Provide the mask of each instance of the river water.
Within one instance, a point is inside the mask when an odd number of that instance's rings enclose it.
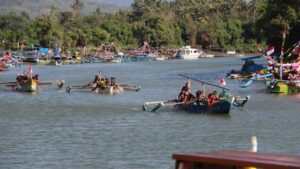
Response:
[[[264,82],[257,82],[248,88],[239,88],[237,81],[226,79],[227,87],[231,89],[231,94],[244,96],[250,95],[251,99],[244,108],[232,108],[229,115],[190,114],[186,112],[163,108],[154,113],[142,111],[143,101],[167,100],[175,98],[186,80],[177,74],[184,74],[215,83],[224,76],[232,69],[241,69],[242,62],[236,58],[203,58],[195,61],[173,60],[158,62],[140,62],[120,64],[91,64],[60,66],[32,66],[34,72],[39,73],[41,80],[66,80],[64,88],[60,90],[54,85],[41,86],[40,91],[33,94],[13,92],[9,88],[1,87],[0,92],[0,168],[11,169],[55,169],[59,168],[68,169],[168,169],[174,168],[174,162],[171,158],[172,153],[179,152],[202,152],[218,150],[251,150],[251,136],[257,136],[258,146],[258,152],[284,153],[300,155],[300,113],[299,109],[300,95],[286,96],[266,93]],[[136,84],[143,88],[138,92],[125,92],[116,96],[108,96],[95,94],[88,91],[79,91],[73,90],[70,94],[65,92],[65,87],[69,85],[81,85],[93,80],[94,75],[100,72],[116,77],[121,84]],[[0,74],[0,82],[14,81],[16,74],[23,71],[24,66]],[[201,85],[193,81],[191,90],[196,91]]]

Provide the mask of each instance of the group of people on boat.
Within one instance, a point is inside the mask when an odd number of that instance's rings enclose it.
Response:
[[[222,99],[226,98],[225,93],[228,93],[224,90],[219,96],[217,92],[218,91],[210,91],[206,93],[202,90],[198,90],[196,93],[196,97],[192,92],[191,94],[189,84],[187,82],[182,88],[177,100],[179,101],[177,102],[183,102],[187,104],[191,104],[194,103],[208,105],[206,106],[210,107],[221,99]]]
[[[86,85],[84,86],[92,86],[92,91],[96,90],[97,89],[104,89],[108,87],[117,87],[121,86],[117,83],[117,81],[115,77],[111,77],[110,79],[108,78],[104,75],[95,75],[95,76],[94,80]]]
[[[29,80],[33,80],[38,81],[39,79],[39,75],[32,72],[32,70],[31,66],[27,66],[26,70],[23,71],[25,72],[18,74],[17,73],[16,80],[16,84],[17,85],[13,86],[13,88],[18,89],[18,87],[23,85],[26,84]]]
[[[32,79],[35,80],[39,80],[39,75],[38,74],[34,74],[30,75],[25,73],[20,73],[22,74],[17,74],[16,81],[17,83],[21,84],[27,81],[28,80]]]

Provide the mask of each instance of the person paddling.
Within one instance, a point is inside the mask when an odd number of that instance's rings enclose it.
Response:
[[[92,86],[92,91],[96,90],[99,86],[101,80],[99,75],[95,75],[95,77],[93,81],[83,86],[86,87]]]

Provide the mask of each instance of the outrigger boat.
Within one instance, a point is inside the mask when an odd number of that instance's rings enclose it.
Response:
[[[18,83],[17,84],[16,90],[18,91],[25,92],[36,92],[38,89],[38,80],[34,79],[29,79],[27,80],[22,81],[24,82]]]
[[[281,80],[279,80],[273,79],[275,80],[267,83],[267,88],[270,93],[287,93],[285,94],[294,93],[299,93],[300,91],[300,81]]]
[[[289,67],[293,65],[291,64],[278,64],[276,65],[280,67],[279,70],[279,76],[278,80],[275,76],[272,80],[267,81],[267,90],[271,93],[283,93],[287,94],[294,93],[299,93],[300,91],[300,78],[296,71],[293,73],[294,72],[283,73],[283,67]],[[294,74],[296,75],[295,79],[290,78],[291,75]]]
[[[200,113],[221,114],[227,114],[230,112],[231,106],[242,107],[246,104],[250,97],[248,96],[244,98],[230,96],[228,92],[229,90],[230,89],[224,87],[213,84],[197,79],[189,77],[184,75],[179,75],[188,78],[188,84],[190,87],[190,81],[191,79],[201,83],[204,90],[204,84],[212,86],[223,89],[223,93],[221,94],[219,99],[213,103],[209,101],[210,100],[200,102],[196,101],[190,101],[186,102],[180,101],[177,99],[172,100],[168,101],[145,102],[144,102],[143,106],[143,110],[145,111],[149,111],[150,109],[149,105],[150,106],[155,106],[151,110],[153,113],[161,107],[172,107],[185,111],[193,113]]]
[[[109,86],[101,88],[97,88],[93,90],[93,87],[91,86],[81,85],[83,86],[67,86],[66,91],[67,93],[71,93],[71,91],[75,89],[76,90],[80,90],[84,91],[85,90],[89,90],[99,94],[114,95],[120,94],[121,93],[125,90],[126,91],[133,91],[138,92],[141,88],[137,86],[133,85],[122,85],[122,84],[118,86]]]
[[[274,73],[275,75],[272,79],[266,82],[267,86],[267,90],[271,93],[283,93],[287,94],[294,93],[299,93],[300,91],[300,77],[298,73],[298,70],[293,68],[294,67],[299,67],[300,63],[299,61],[299,63],[289,64],[277,64],[274,66],[279,67],[279,73],[278,71],[276,75],[276,72]],[[284,67],[287,68],[291,68],[292,66],[292,70],[285,72],[283,71]]]
[[[242,88],[246,88],[250,86],[254,81],[261,81],[266,80],[264,81],[270,80],[270,78],[274,75],[271,73],[267,73],[263,75],[258,74],[254,74],[250,75],[247,79],[241,78],[243,77],[239,78],[239,86]]]
[[[125,90],[133,91],[137,91],[136,92],[140,90],[140,87],[133,85],[119,85],[116,81],[114,77],[111,78],[111,81],[110,81],[104,76],[100,75],[96,75],[94,81],[85,85],[77,86],[69,86],[66,88],[66,92],[70,94],[72,89],[79,90],[89,90],[96,93],[101,94],[112,95],[116,95],[121,93]]]
[[[254,74],[261,75],[265,75],[265,67],[263,65],[257,64],[254,61],[254,59],[260,58],[262,56],[252,56],[250,57],[239,59],[244,61],[244,63],[241,69],[242,70],[231,70],[228,74],[227,72],[227,77],[230,77],[232,79],[237,79],[241,78],[245,79],[249,77]]]
[[[16,82],[12,82],[0,83],[0,85],[4,85],[8,87],[10,87],[14,90],[22,92],[34,92],[38,91],[39,86],[42,85],[47,85],[54,84],[58,86],[60,88],[62,88],[64,84],[64,80],[48,81],[40,81],[38,78],[38,74],[33,74],[32,71],[31,67],[29,65],[26,72],[17,75]]]

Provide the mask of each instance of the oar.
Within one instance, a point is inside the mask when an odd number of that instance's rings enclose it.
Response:
[[[138,92],[141,88],[141,87],[133,85],[121,84],[120,86],[125,90],[134,91]]]
[[[84,90],[82,89],[87,89],[91,90],[92,88],[92,86],[87,86],[83,85],[85,86],[67,86],[66,91],[67,93],[71,93],[71,90],[74,89],[79,89]]]
[[[7,85],[16,84],[16,82],[4,82],[0,83],[0,85]]]
[[[229,90],[229,89],[218,85],[214,84],[201,80],[194,78],[192,78],[188,76],[181,74],[179,74],[180,76],[191,79],[192,80],[205,84],[219,88]]]

